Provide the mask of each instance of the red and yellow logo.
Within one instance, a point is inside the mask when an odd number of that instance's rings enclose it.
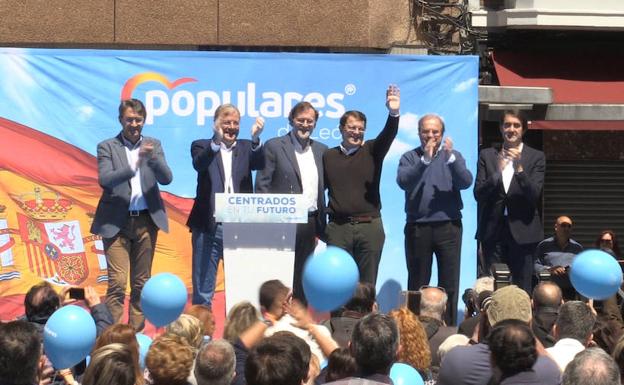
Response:
[[[126,100],[131,98],[134,91],[139,85],[143,83],[152,81],[160,83],[167,87],[170,91],[180,85],[191,82],[196,82],[196,79],[187,77],[177,79],[171,83],[164,75],[154,72],[147,72],[136,75],[129,79],[127,81],[122,89],[121,94],[121,100]]]

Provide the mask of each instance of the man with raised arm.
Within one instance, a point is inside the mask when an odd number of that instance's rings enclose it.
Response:
[[[342,248],[351,254],[357,263],[360,275],[360,281],[376,284],[378,268],[385,239],[385,235],[381,218],[381,201],[379,189],[383,162],[398,131],[400,100],[400,89],[395,85],[390,85],[386,92],[386,106],[389,113],[385,126],[375,139],[364,141],[366,126],[366,116],[362,112],[353,110],[345,112],[340,120],[340,131],[342,135],[342,141],[340,145],[327,151],[324,156],[324,166],[325,182],[329,192],[329,222],[326,229],[327,244]]]

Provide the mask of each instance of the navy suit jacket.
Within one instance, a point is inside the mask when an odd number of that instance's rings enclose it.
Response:
[[[215,225],[215,193],[223,193],[225,177],[221,151],[214,152],[211,147],[211,139],[202,139],[191,142],[191,153],[193,166],[198,173],[197,179],[196,197],[186,225],[190,228],[208,232],[214,231]],[[233,193],[252,193],[253,189],[251,171],[261,169],[264,161],[263,146],[253,151],[251,141],[243,139],[238,139],[232,151],[232,175]]]
[[[488,148],[481,151],[479,155],[477,173],[474,191],[474,196],[479,204],[478,223],[476,238],[483,242],[490,242],[498,239],[503,224],[505,207],[507,208],[510,231],[515,240],[519,244],[527,244],[540,242],[544,238],[542,226],[538,210],[544,180],[545,160],[544,153],[523,144],[523,148],[520,161],[524,172],[515,172],[513,176],[507,193],[505,193],[502,178],[502,174],[498,167],[498,154],[501,148]]]
[[[99,143],[97,147],[98,173],[98,181],[103,190],[91,228],[91,233],[100,235],[105,238],[113,238],[127,222],[131,193],[130,179],[135,175],[129,164],[121,133],[117,136]],[[154,145],[152,158],[140,165],[141,183],[142,191],[147,204],[150,215],[154,223],[162,230],[168,231],[168,222],[163,202],[160,195],[158,184],[166,185],[172,182],[172,173],[166,162],[160,142],[156,139],[143,136],[143,140],[151,141]]]
[[[295,149],[291,139],[292,131],[285,135],[269,140],[265,146],[265,163],[264,168],[257,173],[256,178],[255,189],[256,193],[268,193],[301,194],[303,191],[302,187],[301,174],[295,154]],[[317,229],[317,236],[324,238],[324,229],[326,225],[323,162],[323,155],[328,148],[326,145],[313,140],[310,143],[316,165],[318,177],[318,186],[317,203],[318,213],[316,231]]]

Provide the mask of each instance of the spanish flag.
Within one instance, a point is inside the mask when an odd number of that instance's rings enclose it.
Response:
[[[93,286],[97,288],[100,295],[104,295],[107,284],[106,264],[101,238],[88,233],[101,192],[97,179],[97,162],[94,156],[56,138],[0,117],[0,211],[0,314],[13,313],[6,307],[21,305],[20,300],[10,299],[15,296],[21,299],[31,286],[44,279],[56,285]],[[169,272],[179,276],[191,289],[191,247],[190,234],[185,224],[193,200],[162,192],[171,228],[169,233],[160,232],[156,249],[152,273]],[[222,291],[222,273],[218,280]]]

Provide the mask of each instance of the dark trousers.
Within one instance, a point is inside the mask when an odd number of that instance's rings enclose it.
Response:
[[[360,276],[360,281],[376,284],[377,275],[383,247],[385,240],[385,234],[381,218],[373,218],[368,222],[342,222],[332,221],[327,225],[326,230],[327,241],[328,245],[340,247],[348,252],[354,259],[358,267]]]
[[[316,245],[316,229],[317,213],[309,215],[307,223],[303,223],[297,224],[296,234],[295,251],[294,271],[293,280],[293,297],[303,303],[302,304],[307,305],[302,283],[303,268],[309,256],[314,252]]]
[[[507,219],[505,219],[497,239],[482,242],[482,256],[480,270],[479,270],[482,275],[490,274],[490,268],[493,263],[503,263],[507,264],[510,270],[512,278],[512,283],[523,289],[531,296],[532,290],[533,262],[533,256],[537,243],[523,244],[518,244],[511,233]]]
[[[461,244],[462,240],[462,225],[461,220],[426,223],[407,223],[404,228],[405,240],[406,260],[408,272],[408,290],[417,290],[422,286],[430,283],[432,268],[432,257],[435,252],[438,271],[438,286],[443,287],[448,295],[448,300],[445,319],[448,325],[455,325],[457,318],[457,308],[459,285]]]

